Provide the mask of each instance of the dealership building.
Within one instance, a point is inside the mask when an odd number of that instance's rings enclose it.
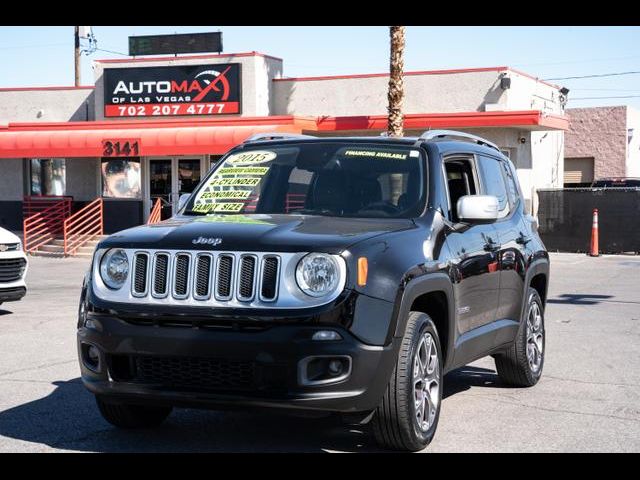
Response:
[[[40,197],[68,198],[73,213],[101,198],[105,234],[146,222],[158,197],[164,199],[163,217],[170,215],[181,193],[189,193],[221,155],[253,134],[268,132],[285,132],[324,136],[349,135],[379,135],[386,130],[387,92],[388,73],[293,78],[285,77],[283,59],[255,52],[246,53],[97,60],[94,65],[95,84],[81,87],[0,88],[0,227],[21,232],[27,205]],[[418,135],[429,129],[458,129],[481,135],[497,144],[516,166],[528,207],[536,212],[536,188],[562,187],[564,134],[569,124],[564,108],[566,100],[559,87],[503,65],[499,67],[405,72],[405,135]]]

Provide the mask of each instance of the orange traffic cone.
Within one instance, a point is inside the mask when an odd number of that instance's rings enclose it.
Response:
[[[593,210],[592,232],[591,239],[589,256],[596,257],[600,256],[599,251],[599,238],[598,233],[599,235],[598,226],[598,210],[597,208]]]

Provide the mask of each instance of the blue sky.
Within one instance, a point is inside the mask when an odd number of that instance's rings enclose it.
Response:
[[[405,70],[424,70],[508,65],[542,78],[548,78],[634,71],[640,71],[640,27],[425,27],[409,26],[407,30]],[[388,68],[388,27],[246,27],[204,26],[170,27],[163,26],[127,27],[94,26],[93,30],[101,49],[127,53],[129,35],[223,31],[224,52],[258,51],[283,58],[285,76],[302,76],[385,72]],[[41,27],[0,27],[0,87],[68,85],[73,84],[73,27]],[[570,89],[569,107],[628,104],[640,109],[640,74],[611,77],[554,81]],[[85,85],[93,84],[92,60],[122,57],[113,53],[98,51],[89,56],[83,56],[82,80]],[[636,98],[616,98],[577,100],[582,97],[611,97],[636,95]]]

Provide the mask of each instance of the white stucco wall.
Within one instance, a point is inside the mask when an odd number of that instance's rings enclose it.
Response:
[[[25,90],[0,90],[0,124],[19,122],[51,122],[84,121],[93,119],[94,102],[93,97],[93,88],[71,88],[69,89]]]
[[[101,193],[98,186],[100,181],[99,172],[100,158],[69,158],[65,160],[66,174],[66,195],[73,196],[75,201],[91,201],[98,197]]]
[[[271,80],[282,75],[282,60],[272,57],[258,55],[244,56],[232,56],[201,58],[178,57],[174,60],[156,60],[158,61],[103,63],[98,61],[94,63],[95,88],[95,104],[96,120],[104,120],[104,88],[103,73],[106,68],[139,68],[165,66],[190,65],[200,65],[238,63],[241,65],[241,112],[240,116],[266,116],[270,114],[271,106],[271,94],[270,90]],[[123,120],[109,117],[109,120]],[[232,117],[238,115],[225,115],[225,117]]]
[[[330,116],[383,115],[387,113],[387,96],[388,76],[368,76],[363,77],[311,80],[277,80],[273,82],[275,115]],[[499,83],[499,72],[495,71],[447,74],[415,74],[407,73],[404,80],[406,95],[404,109],[406,113],[483,111],[485,103],[505,103],[506,99]]]
[[[627,141],[626,175],[629,177],[640,177],[640,110],[631,107],[627,107],[627,133],[629,136],[629,130],[633,129],[631,141]]]
[[[0,201],[22,201],[24,195],[23,190],[24,181],[23,178],[23,159],[0,159]]]

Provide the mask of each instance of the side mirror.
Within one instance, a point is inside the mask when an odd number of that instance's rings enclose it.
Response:
[[[472,223],[483,222],[490,222],[495,221],[498,217],[499,209],[499,205],[497,197],[489,195],[466,195],[459,198],[457,205],[457,214],[460,221]]]
[[[178,203],[178,211],[181,211],[186,204],[191,194],[187,193],[180,195]]]

